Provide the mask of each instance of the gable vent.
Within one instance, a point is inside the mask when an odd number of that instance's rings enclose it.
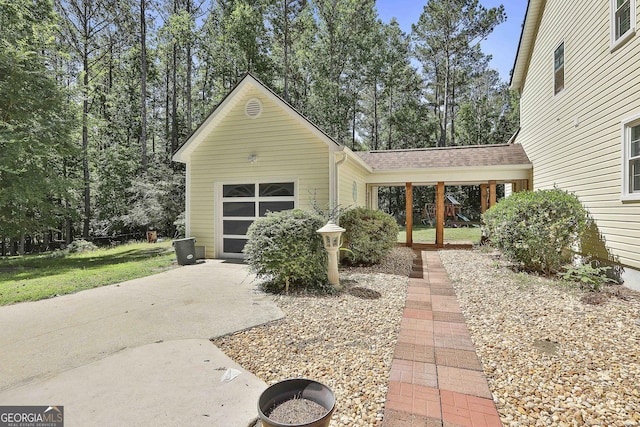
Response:
[[[253,98],[249,100],[245,106],[245,112],[247,116],[253,119],[259,117],[262,111],[262,104],[260,100],[256,98]]]

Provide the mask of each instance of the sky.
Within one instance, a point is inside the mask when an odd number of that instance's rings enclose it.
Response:
[[[480,0],[481,4],[488,8],[504,4],[507,20],[498,26],[488,38],[481,43],[483,52],[493,56],[490,66],[499,71],[502,80],[509,82],[510,78],[510,72],[514,64],[523,21],[526,12],[527,0]],[[407,33],[411,33],[411,25],[417,22],[427,0],[375,0],[379,15],[383,22],[388,23],[392,17],[396,18],[402,29]]]

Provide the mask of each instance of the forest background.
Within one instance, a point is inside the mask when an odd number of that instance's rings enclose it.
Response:
[[[476,0],[428,0],[409,34],[402,31],[395,19],[386,25],[379,18],[374,0],[54,0],[0,0],[0,244],[11,253],[50,248],[57,242],[69,242],[78,237],[87,239],[136,237],[151,228],[166,236],[175,236],[184,220],[184,171],[182,165],[172,162],[170,156],[247,72],[252,73],[335,140],[357,151],[506,143],[518,128],[518,97],[489,65],[489,57],[482,52],[480,42],[507,18],[503,6],[487,9]],[[404,188],[388,188],[381,195],[381,205],[394,216],[404,210]],[[477,187],[456,190],[461,200],[475,200]],[[429,190],[416,188],[418,204],[430,197]]]

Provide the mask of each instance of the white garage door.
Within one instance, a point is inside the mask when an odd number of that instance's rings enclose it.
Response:
[[[222,252],[224,257],[241,257],[243,248],[247,241],[247,230],[256,218],[265,216],[267,212],[276,212],[295,208],[295,186],[293,182],[259,182],[257,183],[233,184],[226,184],[222,186]]]

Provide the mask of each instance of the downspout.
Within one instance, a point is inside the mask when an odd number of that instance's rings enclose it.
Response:
[[[335,164],[335,172],[334,193],[334,197],[331,201],[330,213],[333,214],[337,213],[337,210],[339,206],[339,181],[340,183],[339,174],[339,166],[345,162],[347,158],[347,153],[342,150],[334,152],[334,154],[336,159]],[[337,225],[338,221],[338,218],[334,218]]]

